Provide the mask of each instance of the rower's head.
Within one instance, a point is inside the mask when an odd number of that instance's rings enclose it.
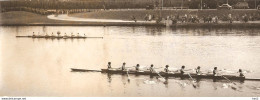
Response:
[[[170,65],[166,65],[166,68],[170,67],[168,66]]]
[[[109,66],[111,63],[112,62],[108,62]]]
[[[200,66],[198,66],[197,69],[200,69]]]
[[[125,63],[124,61],[123,65],[127,64]]]
[[[217,67],[214,67],[214,70],[217,70]]]
[[[184,64],[181,68],[185,69],[183,68],[185,68]]]
[[[151,67],[153,67],[153,64],[151,64]]]
[[[239,69],[239,72],[242,72],[242,69]]]
[[[135,65],[139,67],[139,64]]]

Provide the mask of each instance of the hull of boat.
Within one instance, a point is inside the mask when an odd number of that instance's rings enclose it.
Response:
[[[92,37],[78,36],[72,36],[74,37],[68,36],[17,36],[15,37],[20,38],[24,37],[25,39],[25,37],[34,38],[41,38],[54,39],[80,39],[93,38],[99,38],[103,39],[103,37]]]
[[[214,76],[212,75],[214,74],[208,74],[198,75],[194,73],[190,73],[190,77],[189,74],[183,74],[183,75],[180,73],[170,73],[162,72],[158,73],[147,71],[130,71],[132,70],[128,71],[129,74],[142,75],[158,76],[160,76],[157,74],[159,74],[164,77],[175,77],[186,78],[190,78],[191,75],[192,78],[199,79],[216,79],[218,80],[228,78],[230,80],[245,80],[245,77],[241,77],[232,75]],[[116,74],[126,74],[127,72],[126,70],[110,69],[101,69],[102,74],[103,73]]]

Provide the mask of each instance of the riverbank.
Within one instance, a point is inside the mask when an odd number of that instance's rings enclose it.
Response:
[[[65,17],[61,15],[50,18],[48,17],[50,16],[36,14],[28,12],[18,11],[13,11],[15,12],[10,12],[0,13],[1,20],[0,21],[0,25],[3,26],[158,26],[162,27],[166,26],[162,23],[157,24],[155,21],[151,21],[153,22],[147,21],[139,20],[136,22],[130,20],[126,20],[129,18],[123,17],[126,15],[122,13],[121,16],[119,14],[113,15],[115,14],[109,14],[112,16],[107,16],[101,13],[106,13],[111,11],[101,11],[97,12],[85,13],[72,14],[68,16],[66,14]],[[217,23],[176,23],[178,24],[171,26],[177,28],[179,27],[182,28],[259,28],[260,26],[260,22],[256,21],[245,23],[239,21],[235,21],[234,23],[223,22]],[[95,15],[99,15],[100,17],[93,18],[93,14],[95,13]],[[144,14],[142,13],[133,13],[136,14]],[[115,19],[119,16],[120,18]],[[111,18],[114,16],[116,18]],[[102,17],[101,15],[103,15],[103,19]]]
[[[93,12],[83,13],[79,13],[69,14],[69,16],[81,18],[88,18],[105,19],[103,18],[110,19],[131,20],[132,15],[133,17],[134,15],[137,20],[144,20],[144,17],[147,15],[153,15],[157,18],[160,14],[161,13],[162,18],[166,18],[168,16],[177,16],[181,17],[185,16],[185,14],[189,16],[197,16],[200,18],[209,16],[213,17],[214,16],[218,16],[219,18],[226,17],[229,15],[227,14],[231,14],[233,18],[238,17],[238,18],[241,17],[246,14],[248,16],[260,16],[260,10],[252,9],[242,9],[224,10],[208,9],[204,10],[192,9],[174,10],[168,10],[166,9],[161,11],[161,12],[158,10],[146,10],[142,9],[138,10],[129,10],[126,9],[122,10],[109,10]]]

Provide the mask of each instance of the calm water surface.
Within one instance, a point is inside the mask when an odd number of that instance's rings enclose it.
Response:
[[[260,78],[260,29],[178,29],[151,27],[78,27],[34,26],[22,27],[0,27],[0,96],[78,96],[82,97],[97,96],[131,96],[158,96],[181,97],[186,96],[190,97],[205,96],[260,96],[260,86],[258,81],[246,81],[243,83],[237,82],[236,89],[225,86],[229,83],[225,80],[216,82],[212,82],[212,80],[202,80],[198,82],[199,88],[193,88],[189,80],[172,79],[168,79],[168,84],[164,84],[157,79],[146,76],[140,76],[130,75],[131,81],[127,81],[128,77],[125,75],[111,75],[94,72],[82,73],[70,72],[70,68],[100,69],[105,68],[108,61],[112,61],[112,67],[120,67],[123,62],[128,66],[133,66],[138,63],[142,66],[148,66],[153,63],[157,67],[162,67],[168,64],[173,69],[177,69],[184,64],[187,69],[193,69],[200,65],[205,72],[216,66],[220,69],[226,69],[227,73],[235,72],[240,68],[247,71],[246,77]],[[59,39],[43,39],[21,38],[16,38],[15,35],[31,35],[33,31],[41,34],[55,32],[59,31],[63,34],[78,33],[83,34],[84,33],[88,36],[103,36],[105,39]]]

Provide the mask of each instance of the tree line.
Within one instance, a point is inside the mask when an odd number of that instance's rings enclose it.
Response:
[[[0,1],[0,5],[1,9],[10,8],[26,7],[44,9],[131,9],[135,8],[136,9],[140,8],[144,8],[149,5],[159,6],[159,8],[162,4],[162,0],[146,0],[148,1],[140,0],[116,0],[118,1],[112,0],[97,0],[99,1],[91,0],[93,1],[88,0],[68,1],[45,0],[25,0],[23,1]],[[163,0],[163,6],[166,7],[186,7],[190,9],[200,9],[201,7],[204,9],[215,9],[220,5],[227,3],[227,0],[167,0]],[[260,4],[260,0],[246,0],[249,6],[249,8],[254,9],[255,5],[259,5]],[[229,5],[235,5],[236,3],[240,1],[245,1],[243,0],[228,0]],[[202,1],[202,5],[201,2]]]

